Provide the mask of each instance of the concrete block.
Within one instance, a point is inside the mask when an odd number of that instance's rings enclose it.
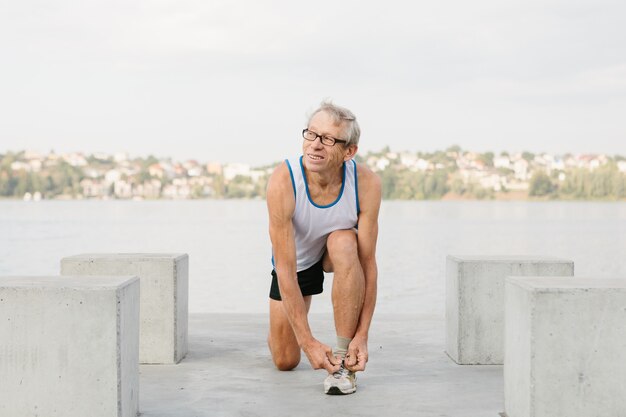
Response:
[[[170,364],[177,363],[184,358],[188,349],[188,255],[183,254],[84,254],[64,258],[61,262],[61,275],[134,275],[139,277],[141,284],[140,307],[140,348],[139,359],[141,364]]]
[[[626,361],[624,357],[626,350],[626,277],[619,279],[568,277],[509,277],[506,281],[505,356],[504,371],[505,393],[505,408],[507,417],[553,417],[557,416],[578,417],[626,417]]]
[[[93,277],[89,280],[79,277],[57,277],[0,277],[0,416],[45,417],[135,417],[138,411],[139,371],[138,355],[139,335],[139,280],[135,277]]]
[[[446,353],[458,364],[502,365],[504,355],[504,286],[505,278],[510,275],[528,276],[565,276],[574,274],[574,263],[570,260],[549,257],[533,256],[453,256],[449,255],[447,259],[446,272]]]

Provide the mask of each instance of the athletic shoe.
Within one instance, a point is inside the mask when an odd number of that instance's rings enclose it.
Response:
[[[324,382],[325,393],[329,395],[341,395],[350,394],[356,392],[356,376],[355,372],[350,371],[344,367],[343,360],[340,369],[334,373],[328,375]]]

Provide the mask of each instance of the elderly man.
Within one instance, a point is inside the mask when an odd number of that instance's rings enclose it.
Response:
[[[381,184],[379,178],[369,169],[353,160],[358,148],[360,129],[353,112],[325,101],[311,116],[302,134],[303,140],[302,156],[287,160],[278,166],[271,176],[267,190],[270,235],[273,251],[273,267],[270,294],[270,326],[268,343],[274,363],[279,370],[291,370],[299,364],[302,349],[314,369],[326,369],[329,373],[324,382],[325,394],[350,394],[356,391],[355,372],[364,370],[368,359],[368,334],[375,307],[377,291],[377,267],[375,255],[378,230],[378,216],[381,199]],[[316,339],[311,332],[307,318],[312,296],[323,291],[324,272],[334,272],[332,299],[337,342],[334,349]]]

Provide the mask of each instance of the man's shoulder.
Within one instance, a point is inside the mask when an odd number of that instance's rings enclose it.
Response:
[[[295,208],[295,202],[294,193],[287,164],[284,161],[277,165],[270,176],[267,187],[266,198],[267,205],[270,218],[270,228],[282,225],[286,225],[292,218]]]
[[[291,178],[290,168],[285,160],[278,164],[274,169],[268,180],[267,191],[267,197],[284,197],[289,196],[293,199],[293,188]]]
[[[366,165],[362,163],[356,163],[359,186],[359,192],[362,189],[372,189],[376,190],[381,188],[381,180],[379,176]]]
[[[282,161],[276,165],[269,178],[276,176],[280,178],[286,178],[290,179],[292,174],[300,163],[300,156],[297,157],[287,158]]]

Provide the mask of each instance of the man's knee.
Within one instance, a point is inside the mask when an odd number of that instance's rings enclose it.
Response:
[[[358,255],[357,236],[355,230],[351,229],[347,230],[338,230],[333,232],[328,236],[327,243],[327,250],[330,257],[334,264],[337,260],[343,260],[352,259],[359,256]]]
[[[274,359],[274,363],[277,369],[281,371],[289,371],[297,367],[300,361],[300,357],[299,354],[297,358],[287,358],[283,357],[277,358],[272,358]]]
[[[297,350],[293,349],[281,349],[278,347],[272,346],[270,342],[270,350],[272,355],[272,359],[277,369],[281,371],[288,371],[293,369],[298,366],[300,362],[301,356],[299,348]]]

